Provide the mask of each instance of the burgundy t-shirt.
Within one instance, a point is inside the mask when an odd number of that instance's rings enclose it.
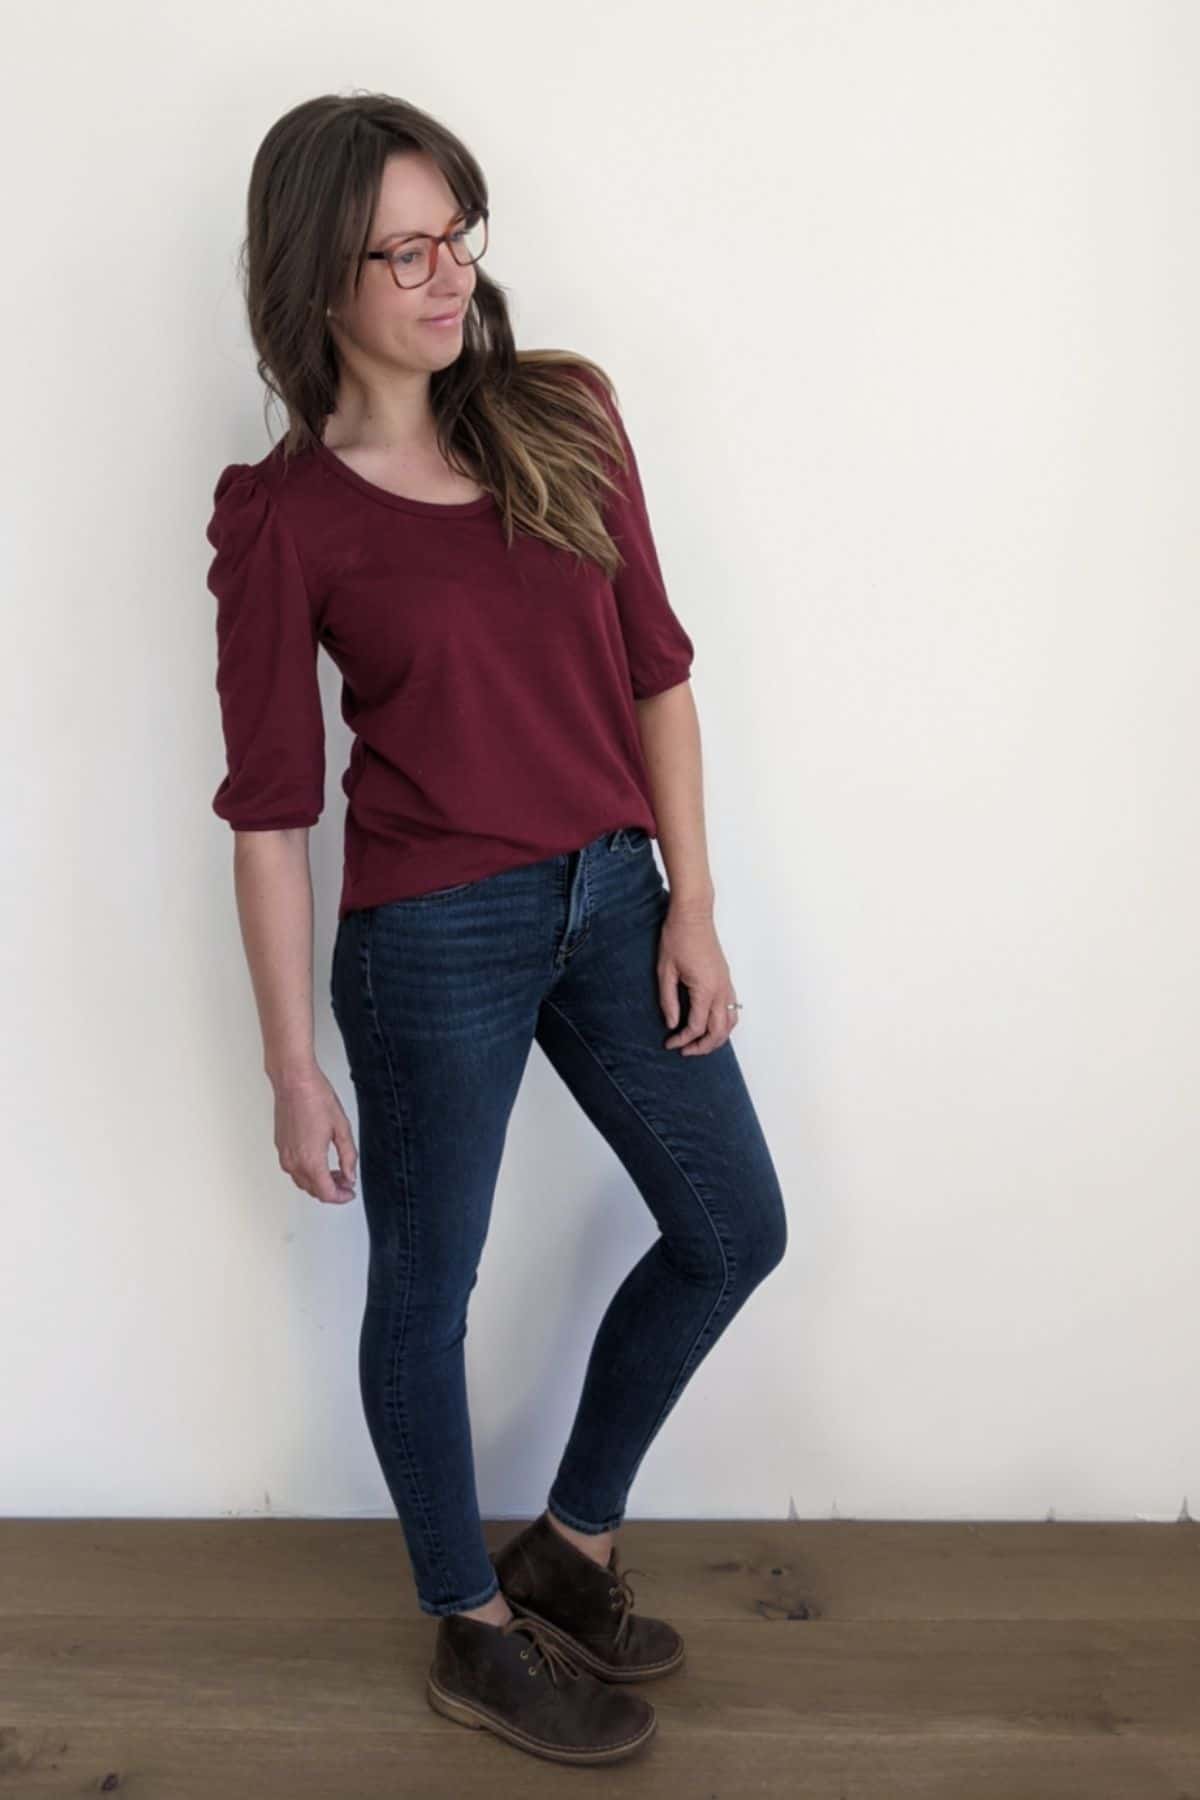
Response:
[[[447,504],[401,498],[364,479],[321,443],[285,463],[279,444],[256,464],[232,463],[218,477],[207,536],[215,551],[207,582],[216,599],[217,685],[228,766],[211,806],[236,831],[312,826],[323,810],[326,754],[316,658],[322,644],[343,675],[341,711],[355,737],[342,783],[347,799],[339,920],[353,909],[433,891],[571,850],[620,825],[658,831],[634,702],[689,679],[695,649],[666,596],[633,450],[618,411],[591,374],[582,373],[617,424],[631,464],[624,476],[612,458],[605,465],[622,485],[603,499],[606,524],[626,562],[612,583],[596,564],[519,532],[508,549],[494,498]]]

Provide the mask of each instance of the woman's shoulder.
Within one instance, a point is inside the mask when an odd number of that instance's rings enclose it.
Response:
[[[257,493],[278,500],[292,487],[303,483],[313,460],[309,454],[302,451],[286,457],[281,439],[255,462],[231,462],[221,467],[213,491],[214,503],[232,493],[243,499]]]
[[[220,470],[212,490],[211,513],[207,534],[214,546],[252,543],[267,527],[291,529],[303,516],[304,492],[310,477],[311,458],[303,452],[285,459],[281,441],[255,462],[230,462]]]

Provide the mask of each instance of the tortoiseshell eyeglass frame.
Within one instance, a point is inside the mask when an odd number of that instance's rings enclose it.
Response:
[[[488,229],[489,209],[484,207],[464,209],[456,216],[447,232],[439,235],[429,234],[405,234],[398,242],[387,249],[370,250],[364,253],[364,260],[374,259],[387,261],[394,283],[403,291],[411,291],[431,280],[436,272],[438,253],[444,243],[452,257],[464,267],[480,260],[488,247]],[[419,282],[401,283],[393,258],[397,253],[422,240],[433,245],[430,273]],[[482,220],[484,235],[483,245],[477,256],[461,259],[456,254],[451,239],[466,220],[472,220],[477,217]]]

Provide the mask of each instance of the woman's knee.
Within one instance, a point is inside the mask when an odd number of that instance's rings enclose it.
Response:
[[[688,1271],[692,1278],[706,1285],[726,1287],[732,1284],[747,1294],[781,1262],[786,1251],[788,1234],[786,1212],[778,1183],[772,1174],[758,1186],[738,1188],[710,1217],[710,1229],[682,1245],[677,1242],[670,1247],[677,1266]]]
[[[745,1279],[754,1286],[778,1266],[786,1253],[788,1242],[787,1214],[779,1182],[773,1173],[755,1187],[753,1204],[740,1210],[741,1228],[734,1249],[735,1259]]]

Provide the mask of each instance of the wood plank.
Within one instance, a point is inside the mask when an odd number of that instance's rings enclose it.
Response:
[[[1169,1525],[1019,1522],[627,1521],[618,1536],[624,1564],[645,1572],[632,1578],[640,1609],[685,1619],[804,1618],[873,1619],[1200,1619],[1200,1528],[1191,1522]],[[417,1610],[407,1555],[397,1520],[307,1520],[253,1519],[0,1520],[0,1613],[95,1612],[114,1618],[150,1612],[176,1617],[398,1616]],[[486,1522],[485,1539],[493,1550],[528,1520]]]
[[[603,1793],[606,1800],[683,1800],[1097,1800],[1198,1800],[1200,1785],[1193,1744],[1182,1746],[1169,1737],[1077,1737],[1072,1734],[989,1734],[981,1728],[828,1737],[754,1731],[731,1734],[704,1724],[682,1728],[663,1711],[656,1736],[635,1759],[606,1769],[563,1769],[515,1750],[486,1732],[473,1732],[430,1714],[428,1728],[360,1730],[350,1742],[321,1731],[229,1731],[203,1726],[165,1730],[113,1721],[106,1726],[0,1729],[0,1794],[7,1800],[29,1800],[104,1792],[139,1800],[384,1800],[562,1800],[564,1793]]]
[[[990,1730],[1071,1728],[1117,1735],[1129,1728],[1197,1729],[1200,1686],[1200,1627],[1189,1622],[1065,1621],[737,1622],[687,1621],[688,1668],[644,1689],[679,1714],[728,1728],[797,1729],[811,1723],[894,1728],[981,1722]],[[212,1725],[234,1730],[269,1723],[281,1728],[350,1730],[388,1718],[426,1724],[423,1679],[433,1652],[436,1621],[424,1620],[127,1618],[118,1621],[62,1616],[5,1619],[0,1625],[0,1663],[6,1695],[19,1694],[26,1718],[96,1720],[110,1704],[121,1704],[129,1718],[187,1725],[201,1708]]]

